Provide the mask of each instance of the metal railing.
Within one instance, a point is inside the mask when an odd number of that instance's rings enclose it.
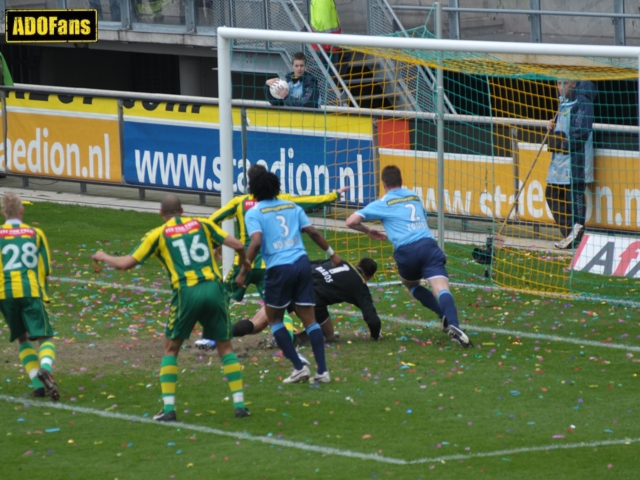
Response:
[[[176,34],[190,34],[214,36],[218,26],[261,29],[292,29],[281,20],[287,16],[281,9],[282,0],[0,0],[0,24],[4,23],[4,9],[55,8],[95,8],[98,12],[100,29]],[[564,16],[590,18],[609,18],[613,21],[615,45],[626,45],[625,20],[640,19],[640,14],[625,13],[625,0],[612,0],[613,12],[590,12],[555,10],[541,10],[541,0],[530,0],[530,9],[474,8],[459,8],[459,0],[449,0],[449,7],[443,7],[443,11],[449,14],[450,39],[460,39],[460,15],[474,13],[509,15],[525,15],[529,17],[531,43],[542,43],[542,33],[541,16]],[[389,17],[388,25],[395,31],[403,30],[395,12],[424,12],[432,10],[433,5],[389,5],[388,0],[355,0],[356,10],[366,14],[367,32],[372,35],[379,35],[375,31],[380,25],[380,9],[375,6],[382,6],[383,15]],[[290,0],[286,3],[295,4],[305,20],[309,19],[309,0]]]
[[[442,7],[443,12],[449,12],[450,39],[460,39],[460,13],[488,13],[508,15],[527,15],[530,23],[530,38],[532,43],[542,43],[542,33],[541,16],[562,16],[596,18],[611,18],[614,25],[614,37],[615,45],[626,45],[625,19],[640,19],[640,14],[633,14],[625,13],[624,0],[613,0],[613,12],[591,12],[569,11],[541,10],[541,0],[530,0],[530,9],[470,8],[459,8],[459,0],[449,0],[449,7]],[[429,11],[433,10],[433,5],[412,6],[394,5],[393,9],[397,11]],[[581,5],[583,3],[575,2]]]

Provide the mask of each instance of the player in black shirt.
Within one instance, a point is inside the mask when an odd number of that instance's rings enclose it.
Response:
[[[345,302],[360,308],[364,320],[369,327],[372,339],[377,340],[381,337],[381,322],[377,313],[367,283],[374,276],[377,269],[377,264],[374,260],[365,257],[359,261],[355,267],[343,260],[338,266],[333,266],[331,260],[319,260],[311,261],[312,273],[315,297],[315,309],[316,321],[321,327],[326,340],[331,341],[335,339],[333,324],[327,306]],[[239,337],[260,332],[268,325],[264,307],[250,320],[241,320],[233,325],[233,337]]]

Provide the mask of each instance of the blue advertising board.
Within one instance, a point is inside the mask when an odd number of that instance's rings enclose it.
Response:
[[[262,127],[258,129],[249,128],[247,135],[247,164],[260,163],[280,177],[282,192],[298,195],[312,195],[323,194],[346,185],[351,187],[345,200],[363,205],[375,200],[377,183],[375,177],[371,137],[344,133],[320,132],[285,133],[280,129]],[[167,188],[206,193],[220,192],[221,182],[221,169],[219,132],[217,128],[149,122],[138,119],[132,121],[124,120],[124,150],[123,173],[124,182],[131,185]],[[238,129],[233,135],[234,161],[234,193],[244,193],[244,161],[235,159],[242,156],[241,133]]]

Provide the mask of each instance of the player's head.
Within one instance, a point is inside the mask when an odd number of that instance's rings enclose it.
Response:
[[[280,194],[280,181],[278,176],[271,172],[265,171],[258,172],[252,177],[249,185],[251,194],[259,201],[275,199]]]
[[[172,194],[168,194],[162,199],[161,204],[160,215],[166,220],[167,220],[173,217],[182,215],[183,211],[180,199],[176,195]]]
[[[383,183],[386,189],[398,188],[402,186],[402,175],[400,169],[394,165],[390,165],[383,168],[382,175],[381,175]]]
[[[378,266],[376,261],[367,257],[365,257],[360,260],[356,266],[366,281],[369,281],[374,276],[377,271]]]
[[[292,60],[292,69],[295,77],[299,77],[303,75],[305,71],[306,67],[306,58],[304,52],[298,52],[293,55]]]
[[[577,81],[573,80],[557,80],[558,95],[561,101],[569,98],[575,89],[577,85]]]
[[[7,219],[22,219],[24,211],[24,206],[23,208],[22,202],[18,194],[14,193],[6,193],[2,198],[2,215]]]
[[[254,164],[249,168],[247,172],[248,184],[249,184],[248,191],[250,191],[250,186],[255,175],[259,172],[267,172],[268,170],[263,165],[259,164]]]

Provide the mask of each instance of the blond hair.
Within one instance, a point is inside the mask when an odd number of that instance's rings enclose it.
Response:
[[[22,206],[22,202],[18,194],[14,193],[6,193],[2,198],[1,205],[2,203],[2,212],[3,216],[7,219],[18,218],[21,214]]]

